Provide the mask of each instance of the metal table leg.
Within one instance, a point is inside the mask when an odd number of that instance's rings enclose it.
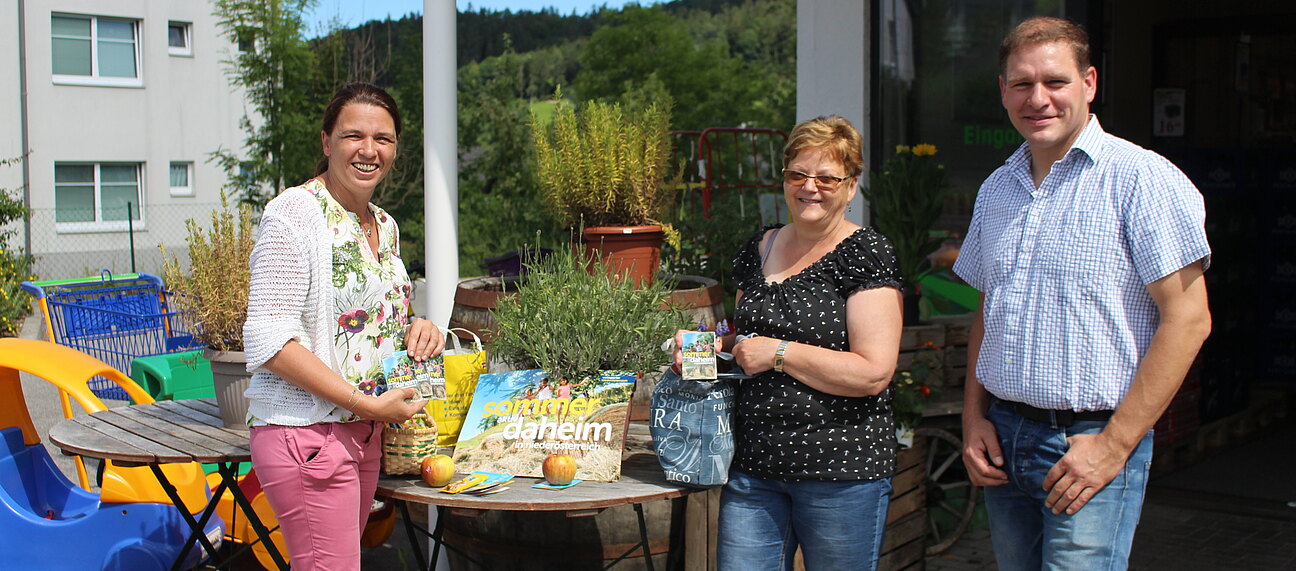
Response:
[[[218,556],[216,548],[206,536],[203,529],[205,525],[215,511],[216,502],[210,502],[196,521],[174,487],[158,464],[153,463],[148,465],[164,491],[190,527],[191,531],[180,552],[171,567],[172,571],[178,571],[190,550],[195,539],[198,540],[211,559],[216,560]],[[226,485],[222,481],[222,486]]]
[[[420,571],[428,571],[428,567],[426,561],[423,557],[421,548],[414,532],[416,528],[410,517],[407,503],[404,500],[394,499],[400,508],[406,531],[407,536],[414,554],[414,559],[418,563]],[[436,550],[434,545],[434,551]]]
[[[639,527],[640,540],[638,544],[630,547],[627,551],[604,567],[605,571],[611,568],[625,559],[637,549],[642,549],[644,559],[646,567],[649,571],[654,571],[654,565],[651,558],[650,544],[648,540],[645,517],[643,511],[642,504],[636,503],[632,505],[636,513]]]
[[[436,526],[430,532],[426,529],[413,524],[409,514],[408,502],[394,498],[400,508],[402,517],[405,522],[406,533],[415,557],[418,562],[420,571],[435,570],[439,561],[440,547],[459,555],[479,567],[484,567],[481,562],[475,559],[466,552],[452,545],[447,544],[443,541],[444,519],[446,514],[444,506],[436,506],[438,514]],[[424,558],[415,533],[417,531],[432,540],[430,560]]]
[[[281,571],[289,571],[289,564],[279,552],[271,537],[271,532],[260,519],[251,505],[250,501],[237,484],[237,463],[222,463],[216,465],[222,481],[222,485],[227,486],[236,504],[246,515],[258,539],[265,547],[272,560]]]

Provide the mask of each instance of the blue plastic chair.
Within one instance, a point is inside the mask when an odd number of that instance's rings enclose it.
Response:
[[[0,339],[0,568],[5,570],[169,570],[191,531],[175,506],[168,503],[140,502],[105,502],[100,495],[81,490],[62,474],[49,455],[35,430],[26,403],[18,370],[28,371],[69,391],[87,410],[99,410],[103,406],[90,393],[85,381],[96,374],[115,380],[135,398],[150,398],[130,379],[103,363],[71,349],[42,341]],[[207,536],[218,543],[225,533],[221,521],[211,520],[204,530]],[[131,478],[115,478],[111,483],[107,474],[104,485],[119,490],[113,497],[126,497],[121,490],[130,487]],[[203,549],[192,549],[182,568],[192,568],[201,562]],[[54,371],[71,369],[84,371],[75,378],[63,378]],[[39,364],[30,368],[18,364],[28,360]],[[110,465],[110,472],[147,469],[120,469]],[[148,490],[124,490],[129,493],[150,493]],[[207,493],[205,486],[195,493]]]
[[[82,490],[61,474],[43,445],[25,445],[20,427],[0,428],[0,533],[5,539],[0,545],[0,565],[9,570],[99,569],[112,570],[168,570],[190,530],[174,506],[150,503],[105,504],[99,501],[99,496]],[[201,549],[193,549],[183,568],[192,568],[200,562]],[[214,539],[224,534],[219,524],[215,524]]]

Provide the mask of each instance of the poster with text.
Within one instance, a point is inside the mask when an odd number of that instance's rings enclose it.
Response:
[[[481,374],[454,453],[456,468],[459,472],[485,471],[510,473],[519,476],[541,477],[541,463],[549,454],[569,454],[577,463],[576,479],[592,481],[615,481],[620,477],[622,451],[629,418],[629,402],[634,390],[635,374],[609,370],[596,377],[590,377],[574,382],[565,379],[551,380],[543,369]]]

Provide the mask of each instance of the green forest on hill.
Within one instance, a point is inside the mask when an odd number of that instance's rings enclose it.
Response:
[[[709,127],[791,128],[795,108],[796,0],[678,0],[647,8],[632,4],[618,10],[604,8],[586,15],[477,9],[457,15],[460,275],[481,275],[483,258],[536,244],[566,239],[564,232],[542,206],[534,180],[529,123],[533,110],[544,114],[556,92],[578,104],[590,100],[634,102],[669,101],[672,105],[672,130],[699,130]],[[422,16],[413,15],[336,30],[312,40],[306,39],[302,15],[314,0],[217,0],[226,33],[258,49],[240,52],[229,74],[246,89],[263,125],[248,125],[248,148],[239,154],[219,152],[239,196],[260,205],[281,188],[309,179],[318,156],[318,120],[323,107],[337,88],[351,81],[369,81],[387,88],[399,102],[404,124],[396,170],[375,196],[375,202],[394,214],[401,225],[405,260],[423,259],[423,201]],[[681,220],[667,220],[687,230],[698,215],[675,210]],[[720,223],[743,225],[739,240],[756,228],[750,217]],[[727,244],[696,244],[692,251],[722,250]],[[698,264],[685,261],[677,270],[694,270]]]

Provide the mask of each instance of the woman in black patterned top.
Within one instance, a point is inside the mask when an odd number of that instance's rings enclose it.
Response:
[[[796,125],[784,150],[784,193],[793,223],[771,226],[749,239],[734,260],[734,277],[738,287],[735,323],[738,334],[752,336],[731,347],[737,361],[752,378],[741,383],[735,417],[736,453],[721,500],[717,557],[721,569],[790,569],[797,546],[803,549],[807,569],[873,569],[881,546],[896,452],[889,383],[896,365],[902,322],[900,273],[890,242],[871,228],[862,228],[844,219],[848,203],[854,197],[863,164],[860,135],[844,118],[828,115]]]

